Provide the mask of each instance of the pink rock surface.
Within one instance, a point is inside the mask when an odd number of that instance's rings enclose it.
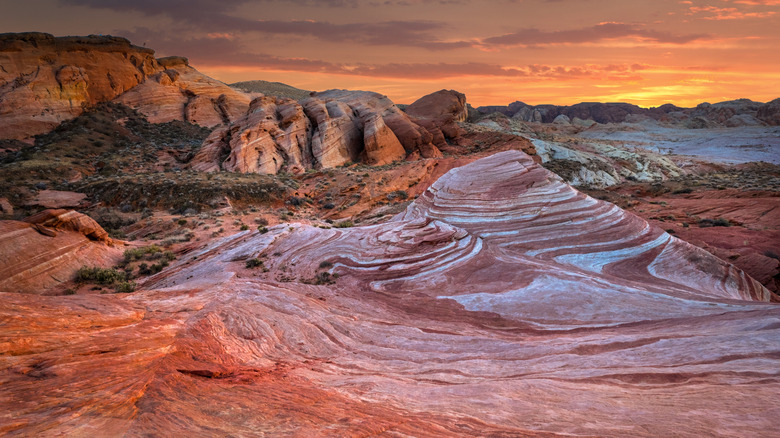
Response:
[[[265,234],[250,230],[225,238],[178,261],[150,279],[135,294],[110,296],[36,297],[0,293],[0,326],[4,334],[0,365],[0,431],[17,435],[102,434],[135,436],[172,434],[338,436],[404,435],[409,436],[773,436],[778,428],[780,307],[767,303],[769,292],[734,267],[655,228],[639,218],[581,194],[519,152],[509,150],[448,172],[391,222],[364,227],[324,229],[294,224],[275,227]],[[246,269],[245,259],[262,259],[265,269]]]
[[[0,221],[0,291],[33,294],[45,293],[49,288],[71,280],[80,266],[112,266],[121,256],[121,250],[114,246],[114,242],[97,222],[85,215],[71,210],[46,210],[28,218],[23,221]]]
[[[47,190],[42,190],[37,193],[35,197],[26,204],[29,205],[39,205],[48,208],[53,208],[76,207],[84,201],[87,194],[67,191]]]

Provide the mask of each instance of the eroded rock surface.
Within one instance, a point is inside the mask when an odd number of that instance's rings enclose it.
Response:
[[[100,225],[88,216],[71,210],[45,210],[22,221],[0,221],[0,291],[33,294],[45,293],[47,289],[70,280],[81,266],[105,266],[114,264],[121,255],[121,251]]]
[[[131,45],[129,41],[123,38],[106,36],[70,37],[57,38],[45,33],[0,34],[0,138],[25,138],[48,131],[64,120],[72,119],[83,111],[82,106],[110,100],[141,83],[149,76],[160,70],[152,50]]]
[[[778,427],[780,307],[767,302],[773,295],[738,269],[609,204],[581,194],[519,152],[509,150],[446,173],[392,222],[364,227],[324,229],[299,225],[273,227],[267,234],[248,231],[217,241],[149,279],[138,293],[119,296],[34,297],[1,293],[0,322],[5,336],[0,360],[0,431],[20,435],[53,434],[231,434],[471,436],[480,435],[544,436],[771,436]],[[246,260],[258,257],[264,268],[246,269]]]
[[[209,127],[231,121],[245,114],[250,100],[250,96],[202,74],[188,65],[186,58],[174,57],[155,59],[153,50],[132,45],[126,38],[107,36],[68,37],[54,37],[48,33],[0,33],[0,138],[24,139],[49,131],[63,121],[71,119],[82,113],[85,107],[113,100],[138,109],[154,123],[183,120]]]
[[[425,128],[412,120],[386,97],[376,93],[363,91],[331,90],[314,94],[299,102],[289,99],[266,96],[255,99],[251,104],[247,115],[212,134],[204,143],[192,163],[192,169],[207,171],[224,170],[245,173],[262,173],[275,174],[283,168],[296,174],[307,169],[335,167],[350,162],[364,162],[371,165],[383,165],[412,156],[428,158],[442,157],[441,151],[432,143],[433,135]]]

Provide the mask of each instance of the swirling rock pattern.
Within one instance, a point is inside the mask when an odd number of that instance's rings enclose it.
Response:
[[[735,268],[652,227],[639,218],[581,194],[519,152],[509,150],[449,172],[391,222],[366,227],[325,229],[295,224],[274,227],[266,234],[247,231],[217,241],[147,280],[141,292],[122,296],[33,297],[0,293],[0,322],[4,335],[0,359],[0,432],[16,435],[100,433],[133,436],[164,434],[336,436],[396,435],[401,436],[771,436],[778,430],[780,307],[769,303],[770,293]],[[264,268],[246,269],[245,260],[258,257]]]

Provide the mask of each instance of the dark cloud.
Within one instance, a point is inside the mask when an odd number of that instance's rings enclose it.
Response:
[[[610,39],[628,38],[632,37],[645,39],[658,43],[665,43],[682,44],[709,37],[705,34],[691,34],[679,35],[647,29],[643,26],[620,23],[603,23],[593,26],[579,29],[556,31],[547,31],[531,28],[499,36],[488,38],[481,42],[486,45],[507,46],[535,46],[570,43],[580,43],[595,42]]]
[[[591,77],[613,78],[628,77],[636,77],[636,72],[650,67],[643,64],[622,64],[575,66],[557,66],[534,64],[520,67],[478,62],[452,63],[440,62],[423,63],[349,64],[302,58],[284,57],[250,51],[240,43],[229,39],[220,37],[204,38],[186,38],[144,28],[140,28],[133,31],[122,31],[118,33],[136,42],[149,41],[162,55],[189,55],[191,65],[248,67],[260,70],[288,71],[386,78],[427,80],[471,76],[510,78],[517,77],[564,79]]]
[[[132,11],[151,16],[164,15],[176,20],[180,25],[188,25],[204,33],[225,32],[258,32],[277,35],[310,36],[324,41],[337,42],[353,42],[367,45],[416,47],[432,50],[447,50],[473,46],[474,41],[441,41],[434,35],[435,31],[447,28],[446,23],[422,20],[406,21],[388,21],[372,23],[358,23],[336,24],[323,21],[303,20],[284,21],[276,20],[259,20],[233,16],[226,13],[247,0],[225,0],[219,3],[205,0],[185,1],[181,0],[159,1],[146,0],[134,1],[112,0],[59,0],[64,3],[120,11]],[[325,3],[335,6],[342,6],[345,1],[333,0]]]

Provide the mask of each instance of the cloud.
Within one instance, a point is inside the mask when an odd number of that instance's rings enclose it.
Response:
[[[127,1],[123,0],[59,0],[64,3],[120,11],[134,11],[150,16],[164,15],[201,32],[214,34],[225,33],[257,32],[277,35],[308,36],[324,41],[356,43],[375,46],[395,46],[416,47],[431,50],[448,50],[469,47],[476,43],[472,41],[442,41],[433,34],[447,27],[446,23],[428,20],[388,21],[372,23],[358,23],[336,24],[324,21],[308,20],[259,20],[229,15],[225,13],[248,1],[244,0],[226,0],[219,2],[204,0],[185,1],[181,0],[158,1],[154,0]],[[334,6],[340,6],[348,2],[340,0],[332,0],[325,3]]]
[[[661,43],[683,44],[710,37],[706,34],[689,34],[679,35],[647,29],[643,26],[621,23],[608,22],[599,24],[594,26],[577,29],[557,31],[546,31],[533,28],[524,29],[511,33],[486,39],[481,42],[487,45],[512,46],[536,46],[572,43],[570,44],[595,42],[612,39],[627,38],[636,38],[652,42]]]
[[[687,15],[706,15],[700,18],[706,20],[714,20],[718,21],[725,20],[739,20],[753,18],[765,18],[773,16],[777,14],[777,11],[752,12],[744,12],[740,11],[736,8],[720,8],[713,6],[702,6],[700,7],[694,6],[689,8]]]
[[[753,6],[776,6],[780,5],[780,0],[737,0],[732,2],[738,4],[743,4]]]

